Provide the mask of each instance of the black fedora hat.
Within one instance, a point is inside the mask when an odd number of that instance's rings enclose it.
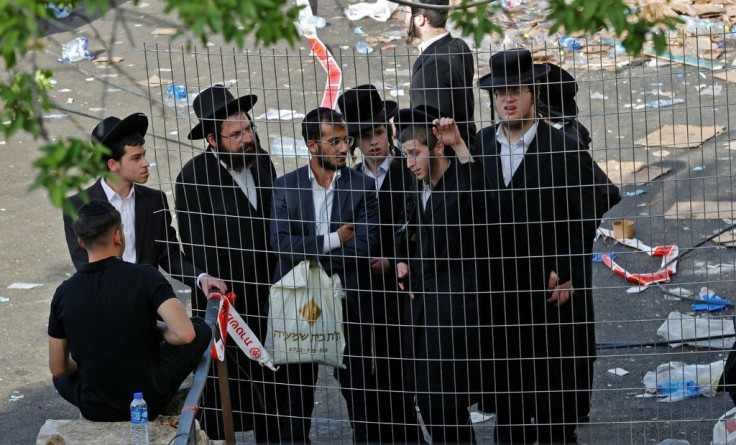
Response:
[[[338,105],[347,123],[349,135],[358,135],[364,130],[378,125],[387,124],[389,119],[393,117],[398,110],[398,103],[393,101],[383,101],[381,98],[377,89],[374,85],[369,84],[358,86],[352,89],[345,91],[337,100]]]
[[[578,91],[578,86],[573,76],[567,71],[557,65],[547,63],[548,72],[540,78],[540,82],[542,89],[538,106],[538,111],[546,117],[551,117],[556,118],[577,116],[578,110],[575,98]]]
[[[394,119],[394,123],[396,126],[399,133],[406,128],[414,126],[420,126],[433,127],[433,121],[441,117],[445,117],[439,110],[429,105],[421,105],[413,108],[405,108],[398,111]]]
[[[257,96],[253,95],[245,95],[238,98],[234,97],[224,85],[217,84],[202,91],[193,101],[193,108],[196,116],[201,120],[196,126],[192,128],[187,138],[193,140],[202,139],[206,137],[204,133],[204,125],[210,121],[224,119],[236,112],[248,112],[257,101]]]
[[[134,113],[121,120],[114,116],[107,117],[99,123],[93,130],[91,136],[91,141],[105,146],[109,148],[124,137],[136,133],[141,136],[145,136],[148,126],[148,120],[145,114],[141,113]]]
[[[491,89],[513,87],[533,84],[537,78],[544,75],[550,69],[544,65],[534,65],[530,51],[523,49],[516,49],[499,52],[495,54],[491,57],[491,73],[484,76],[479,79],[479,87],[482,89]]]

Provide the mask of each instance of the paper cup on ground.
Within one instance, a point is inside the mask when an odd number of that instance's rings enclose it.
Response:
[[[615,238],[620,239],[633,238],[634,234],[634,222],[630,220],[617,220],[613,222],[613,230]]]

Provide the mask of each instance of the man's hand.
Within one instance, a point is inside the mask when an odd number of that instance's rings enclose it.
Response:
[[[390,267],[390,261],[386,258],[375,258],[371,260],[371,268],[375,276],[382,276]]]
[[[339,229],[338,227],[337,231],[338,235],[340,239],[341,245],[344,245],[350,241],[354,238],[354,224],[350,223],[342,225]]]
[[[409,277],[409,268],[407,264],[403,262],[399,262],[396,266],[397,275],[398,281],[398,285],[401,290],[406,290],[406,283]],[[411,299],[415,299],[415,295],[411,292],[410,295]]]
[[[206,296],[213,292],[217,292],[223,295],[227,292],[228,288],[226,283],[224,281],[204,273],[200,279],[199,283],[201,288],[204,292]]]
[[[433,131],[434,135],[443,143],[443,145],[452,147],[460,163],[474,162],[472,156],[465,142],[461,137],[458,126],[453,118],[447,118],[443,117],[433,121],[434,126]]]
[[[555,303],[555,306],[561,306],[568,302],[574,291],[571,280],[569,280],[563,284],[559,284],[559,277],[555,271],[551,271],[548,282],[548,291],[551,295],[547,300],[548,303]]]

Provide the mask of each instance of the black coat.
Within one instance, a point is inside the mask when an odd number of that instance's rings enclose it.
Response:
[[[190,260],[181,252],[175,229],[171,226],[172,221],[166,196],[162,191],[153,189],[142,185],[134,184],[135,204],[136,263],[152,265],[156,268],[160,267],[173,277],[183,282],[194,289],[196,285],[196,277],[204,271],[194,266]],[[63,218],[66,239],[71,258],[77,271],[88,262],[88,255],[85,249],[79,247],[71,218],[65,214]],[[101,183],[101,179],[85,190],[89,199],[98,199],[107,201],[107,197]],[[80,196],[76,194],[69,199],[77,210],[84,204]]]
[[[592,159],[575,138],[550,126],[539,123],[536,135],[508,187],[504,183],[495,126],[484,128],[477,135],[479,157],[485,169],[486,186],[496,203],[500,221],[495,237],[500,243],[500,257],[493,261],[492,269],[500,273],[493,297],[493,322],[495,326],[506,326],[495,331],[493,356],[505,369],[495,378],[496,390],[523,390],[543,394],[545,388],[574,390],[578,387],[574,361],[551,361],[544,358],[595,357],[595,343],[593,317],[591,255],[597,222],[595,217],[593,165]],[[551,271],[556,271],[562,284],[571,279],[575,291],[569,302],[558,308],[547,302],[547,282]],[[557,407],[559,413],[570,412],[570,419],[575,418],[574,401],[571,409]],[[534,360],[502,362],[504,358],[538,358]]]
[[[489,248],[486,235],[486,195],[483,190],[483,172],[479,163],[460,164],[453,160],[444,175],[432,191],[424,211],[422,205],[422,184],[415,180],[410,201],[410,220],[401,242],[407,251],[410,272],[409,289],[416,295],[413,301],[406,292],[402,297],[407,305],[407,324],[412,326],[405,338],[405,355],[414,361],[408,368],[407,380],[414,385],[420,407],[464,407],[470,405],[472,396],[479,391],[480,325],[478,301],[480,290],[485,287],[481,282],[488,279],[484,260]]]
[[[370,260],[378,250],[378,221],[377,202],[373,180],[359,172],[345,168],[336,182],[329,231],[333,232],[346,223],[354,223],[354,238],[344,245],[325,254],[322,253],[324,236],[316,234],[314,208],[311,184],[307,165],[278,178],[274,184],[270,238],[272,247],[279,259],[272,281],[276,282],[303,260],[318,260],[328,275],[338,274],[346,292],[347,306],[353,314],[344,314],[347,320],[369,322],[373,320],[373,310],[370,290]]]
[[[258,193],[258,209],[254,208],[243,191],[212,151],[208,150],[189,161],[182,169],[176,180],[176,208],[182,242],[184,250],[197,266],[206,269],[210,274],[228,282],[228,287],[239,296],[234,305],[240,314],[262,315],[270,287],[272,270],[275,266],[275,257],[268,252],[269,215],[271,204],[271,192],[276,170],[267,154],[260,154],[251,169]],[[200,292],[196,308],[203,309],[207,306],[204,296]]]
[[[413,66],[410,88],[410,98],[411,106],[430,105],[437,109],[447,116],[452,117],[458,122],[461,135],[471,150],[474,144],[476,130],[474,112],[473,80],[475,71],[472,53],[468,46],[462,39],[454,38],[449,34],[432,44],[418,56]]]

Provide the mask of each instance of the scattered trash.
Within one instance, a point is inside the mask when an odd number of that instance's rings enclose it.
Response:
[[[358,35],[365,36],[366,34],[362,27],[359,26],[354,28],[354,34]]]
[[[706,170],[706,166],[704,165],[700,165],[702,166],[697,166],[693,168],[693,171],[702,171]]]
[[[642,54],[660,59],[663,59],[668,61],[681,63],[711,70],[719,70],[723,68],[723,65],[706,60],[684,55],[680,55],[665,51],[659,54],[651,49],[644,49]]]
[[[367,42],[363,41],[359,41],[355,46],[355,50],[359,53],[364,54],[369,54],[373,52],[374,48],[370,46]]]
[[[187,88],[183,85],[169,85],[166,89],[166,93],[168,97],[172,97],[175,99],[182,99],[187,97]]]
[[[733,445],[736,441],[736,407],[731,409],[719,418],[713,428],[712,445]]]
[[[254,120],[270,120],[287,121],[296,119],[300,119],[305,117],[305,115],[294,110],[281,110],[268,108],[266,113],[255,117]]]
[[[608,99],[608,96],[604,96],[603,94],[598,92],[595,92],[590,95],[590,99],[593,100],[604,100]]]
[[[2,303],[10,301],[10,299],[6,297],[2,296],[0,296],[0,303]]]
[[[155,28],[151,33],[151,35],[157,36],[158,35],[174,35],[178,32],[177,28]]]
[[[50,10],[56,19],[62,19],[67,17],[72,13],[72,8],[67,5],[63,6],[59,6],[54,3],[47,3],[46,8]]]
[[[674,402],[698,396],[714,397],[716,393],[715,389],[717,385],[724,368],[724,359],[709,364],[697,365],[692,365],[679,362],[670,362],[659,365],[655,371],[648,371],[643,380],[647,393],[662,397],[659,402]]]
[[[368,17],[381,22],[385,22],[393,15],[394,11],[398,8],[398,4],[384,0],[377,0],[376,2],[372,3],[363,2],[350,5],[344,11],[345,16],[351,21],[355,21],[363,18]]]
[[[661,150],[657,151],[651,152],[652,156],[659,157],[665,157],[670,155],[670,152],[666,150]]]
[[[592,260],[593,263],[602,263],[602,256],[605,254],[599,253],[593,253]],[[616,255],[615,253],[611,253],[607,255],[609,258],[613,259],[617,256]]]
[[[721,94],[722,90],[722,86],[718,84],[713,84],[715,85],[707,86],[704,88],[700,89],[699,94],[700,92],[700,96],[718,96]]]
[[[89,60],[94,59],[94,55],[88,51],[89,39],[86,37],[78,37],[62,45],[62,54],[59,60],[61,62],[74,62],[84,60]]]
[[[700,146],[704,142],[724,132],[726,127],[719,125],[705,126],[687,125],[681,124],[677,125],[667,124],[643,138],[635,141],[635,145],[651,147],[657,146],[671,148],[695,148]],[[683,99],[674,99],[678,101]]]
[[[60,119],[68,117],[68,114],[60,113],[55,113],[57,114],[52,114],[42,115],[42,119]]]
[[[626,370],[622,368],[620,368],[616,367],[618,368],[613,368],[608,370],[607,372],[618,376],[624,376],[630,373]]]
[[[313,15],[308,19],[307,23],[310,25],[314,26],[315,28],[320,29],[324,28],[327,24],[326,19],[323,17],[317,15]]]
[[[303,140],[297,140],[293,138],[281,137],[283,138],[277,138],[273,140],[270,146],[270,152],[271,156],[276,156],[274,155],[289,157],[289,156],[308,157],[309,153],[307,146]]]
[[[687,289],[680,287],[670,288],[666,288],[663,286],[659,286],[661,291],[665,294],[667,300],[675,300],[688,299],[692,298],[693,292]]]
[[[731,349],[734,343],[736,334],[733,323],[730,319],[706,316],[694,316],[683,314],[677,311],[669,313],[666,321],[657,329],[657,334],[669,342],[673,342],[670,346],[674,348],[685,344],[698,347],[705,347],[717,349]]]
[[[140,85],[152,87],[155,87],[164,85],[172,83],[172,80],[166,79],[162,79],[157,75],[153,75],[147,80],[136,82]]]
[[[692,311],[698,311],[717,312],[735,306],[732,302],[726,299],[723,299],[717,296],[714,291],[711,290],[706,287],[702,287],[699,295],[701,300],[705,301],[707,303],[692,304]]]
[[[674,99],[660,99],[646,103],[646,108],[654,109],[670,107],[671,106],[682,103],[685,103],[685,100],[681,98],[676,98]]]
[[[405,94],[403,89],[393,89],[389,91],[389,95],[393,97],[397,97],[404,96],[404,94]]]
[[[640,196],[641,195],[646,193],[646,191],[642,189],[638,189],[632,192],[625,192],[624,195],[628,197]]]
[[[568,36],[564,35],[559,38],[559,43],[561,48],[565,48],[572,51],[579,51],[582,47],[581,43],[577,40]]]
[[[6,288],[11,289],[15,289],[28,290],[38,288],[43,286],[43,284],[39,283],[32,283],[16,282],[11,284]]]
[[[117,64],[125,60],[121,57],[114,57],[110,58],[104,57],[100,57],[93,60],[93,63],[98,64]]]
[[[634,234],[634,222],[627,219],[621,220],[612,221],[613,235],[616,240],[622,240],[629,239],[633,238]]]
[[[25,397],[23,396],[25,395],[19,393],[18,391],[14,391],[13,394],[11,394],[9,401],[12,402],[17,402]]]
[[[382,51],[385,51],[393,49],[397,47],[395,44],[388,44],[383,46],[379,49]]]

